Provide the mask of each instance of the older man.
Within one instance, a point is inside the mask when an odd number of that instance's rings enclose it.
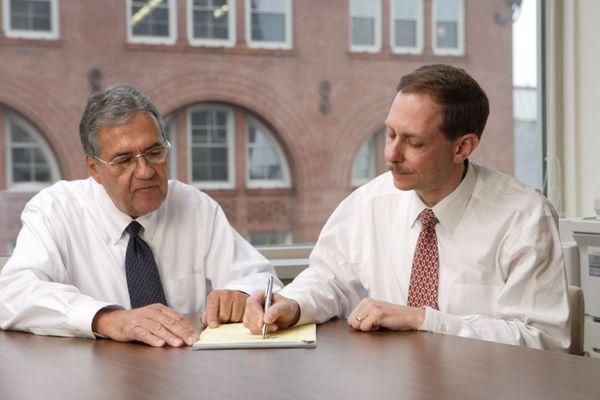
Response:
[[[80,134],[90,178],[71,182],[61,181],[37,194],[26,206],[22,215],[23,225],[13,254],[0,274],[0,327],[48,335],[93,337],[102,336],[119,341],[137,340],[155,346],[192,344],[199,334],[181,314],[205,310],[202,316],[203,323],[215,327],[221,322],[241,322],[248,294],[265,286],[268,276],[274,274],[272,266],[232,228],[217,203],[195,188],[177,181],[167,181],[167,156],[169,146],[161,126],[159,113],[153,102],[132,86],[120,85],[92,95],[88,100],[80,125]]]
[[[346,316],[353,329],[370,331],[378,328],[424,330],[545,349],[567,351],[570,341],[566,277],[554,209],[541,194],[510,177],[467,160],[477,147],[488,116],[488,99],[478,84],[463,70],[445,65],[424,66],[402,78],[385,123],[387,131],[385,155],[390,171],[358,189],[342,202],[327,222],[310,257],[310,267],[274,297],[274,305],[263,315],[262,294],[248,298],[244,323],[257,334],[264,321],[274,330],[309,321],[323,322],[335,316]]]

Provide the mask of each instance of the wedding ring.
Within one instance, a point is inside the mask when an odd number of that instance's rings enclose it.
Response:
[[[362,320],[359,316],[355,316],[355,320],[359,322],[359,323],[363,321]]]

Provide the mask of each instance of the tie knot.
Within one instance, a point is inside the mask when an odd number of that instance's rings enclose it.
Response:
[[[421,212],[420,217],[421,223],[423,228],[434,228],[435,224],[439,221],[438,220],[435,216],[434,212],[431,209],[427,208]]]
[[[134,237],[138,236],[139,233],[142,228],[142,225],[138,223],[138,222],[134,220],[127,226],[126,230],[130,236],[130,237]]]

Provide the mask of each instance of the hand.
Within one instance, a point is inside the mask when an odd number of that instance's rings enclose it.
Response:
[[[220,323],[233,322],[241,322],[243,316],[248,295],[242,292],[223,289],[225,290],[214,290],[209,293],[206,303],[206,309],[201,316],[201,321],[203,325],[212,328],[217,328]]]
[[[272,303],[265,314],[263,308],[266,297],[266,292],[258,292],[247,298],[246,309],[243,321],[245,327],[249,329],[254,334],[261,334],[264,322],[268,324],[268,332],[274,332],[278,330],[285,329],[297,323],[300,317],[300,308],[297,302],[277,294],[273,294]]]
[[[425,316],[425,309],[394,304],[369,298],[361,301],[348,317],[348,325],[357,330],[366,331],[372,331],[383,327],[392,330],[417,330],[422,326]]]
[[[178,347],[184,344],[191,345],[198,339],[198,333],[186,318],[173,309],[161,304],[154,304],[130,310],[113,309],[105,308],[100,310],[95,316],[92,323],[93,332],[120,342],[139,341],[157,347],[161,347],[167,344],[174,347]]]

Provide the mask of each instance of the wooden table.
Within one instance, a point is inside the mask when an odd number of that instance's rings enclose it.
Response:
[[[139,344],[86,339],[45,337],[16,332],[0,332],[0,399],[228,399],[232,398],[255,399],[433,399],[438,398],[461,399],[600,399],[600,360],[423,332],[387,332],[364,333],[352,331],[345,322],[338,320],[320,326],[317,331],[318,345],[316,349],[227,350],[193,351],[189,348],[153,348]]]

